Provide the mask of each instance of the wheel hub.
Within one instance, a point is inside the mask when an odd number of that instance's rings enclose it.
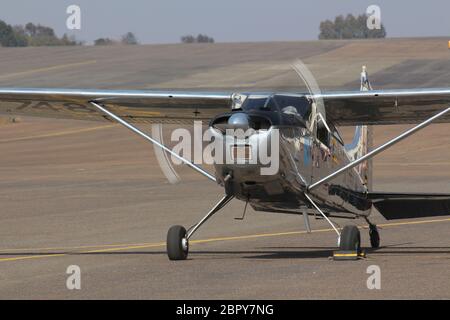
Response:
[[[188,239],[184,238],[181,240],[181,244],[183,251],[186,251],[184,252],[188,251],[189,244],[188,243]]]

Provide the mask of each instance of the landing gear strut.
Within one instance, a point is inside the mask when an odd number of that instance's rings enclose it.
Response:
[[[377,226],[372,224],[370,224],[369,227],[369,231],[371,247],[374,248],[379,248],[380,244],[380,237]]]
[[[369,228],[369,232],[371,247],[375,249],[380,247],[380,237],[377,226],[371,222],[367,217],[366,219],[367,224],[368,222]]]
[[[200,226],[221,209],[234,197],[232,196],[226,195],[196,224],[187,231],[184,227],[177,225],[170,228],[167,235],[167,253],[170,260],[184,260],[187,258],[189,250],[189,240],[193,234],[197,231]]]

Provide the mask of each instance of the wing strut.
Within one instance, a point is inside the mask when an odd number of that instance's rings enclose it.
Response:
[[[312,205],[323,217],[330,225],[338,235],[338,243],[340,242],[340,238],[341,234],[338,229],[334,224],[327,216],[318,206],[306,192],[305,191],[304,195],[307,199]]]
[[[182,157],[167,147],[143,132],[108,110],[101,105],[94,101],[90,101],[90,104],[103,113],[107,115],[122,125],[154,144],[178,159],[190,167],[208,178],[213,181],[216,181],[215,177],[197,165],[186,159]]]
[[[373,150],[360,158],[348,164],[340,169],[329,175],[312,184],[308,187],[308,191],[310,191],[340,175],[346,171],[353,168],[362,162],[372,158],[376,155],[387,149],[397,143],[413,134],[431,124],[435,120],[445,115],[450,111],[450,106],[444,110],[414,127],[406,131],[393,139],[378,147]]]

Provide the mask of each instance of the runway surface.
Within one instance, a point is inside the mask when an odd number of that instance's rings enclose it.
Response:
[[[382,247],[375,251],[369,250],[368,230],[362,229],[363,245],[367,250],[367,258],[354,262],[336,262],[329,259],[336,244],[336,235],[323,220],[312,220],[313,234],[307,234],[301,216],[254,212],[250,209],[244,222],[232,218],[241,216],[245,204],[235,200],[199,231],[192,242],[189,261],[173,262],[167,259],[164,242],[167,230],[173,224],[192,225],[223,195],[223,189],[186,168],[176,168],[182,180],[177,186],[168,183],[157,164],[152,146],[116,124],[33,118],[21,118],[19,122],[0,125],[0,299],[153,299],[157,298],[180,299],[214,298],[247,299],[327,299],[450,298],[450,216],[404,221],[386,221],[376,212],[373,219],[381,226]],[[180,46],[146,46],[131,48],[52,48],[0,49],[0,86],[53,86],[88,87],[180,87],[191,82],[191,87],[215,87],[211,79],[218,79],[218,87],[228,87],[226,74],[232,70],[239,70],[248,76],[248,86],[243,83],[242,88],[271,86],[281,82],[280,88],[295,87],[296,77],[284,69],[298,53],[326,87],[355,88],[361,63],[373,62],[373,83],[383,87],[447,86],[448,51],[441,39],[375,42],[339,42],[226,45],[187,47],[184,60],[179,56]],[[375,185],[377,190],[450,192],[449,125],[437,125],[428,128],[375,160]],[[81,268],[81,290],[68,290],[66,270],[72,264]],[[367,267],[378,265],[381,271],[381,290],[369,290]],[[376,129],[376,144],[383,142],[408,126],[389,126]],[[347,71],[341,64],[333,74],[321,72],[321,67],[334,65],[342,57],[351,65]],[[216,56],[225,52],[230,56],[219,66],[213,67],[220,59]],[[169,66],[178,60],[177,69],[183,77],[176,78],[177,70]],[[129,67],[122,61],[124,53],[128,53]],[[256,48],[265,54],[254,60]],[[399,77],[398,70],[409,73],[409,77]],[[260,72],[248,75],[249,68],[255,68]],[[164,125],[166,135],[174,128]],[[381,51],[375,53],[369,48],[378,47]],[[363,221],[351,221],[363,227]],[[348,222],[336,219],[341,226]]]

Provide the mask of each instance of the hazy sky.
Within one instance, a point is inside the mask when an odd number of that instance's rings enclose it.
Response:
[[[437,36],[450,36],[450,1],[446,0],[379,0],[375,1],[359,0],[315,0],[311,1],[291,0],[164,0],[130,0],[126,1],[110,0],[1,0],[0,18],[11,24],[23,24],[27,22],[41,23],[53,27],[60,36],[65,32],[75,35],[78,39],[90,42],[100,37],[118,38],[127,31],[133,31],[142,43],[168,43],[179,42],[180,35],[205,33],[215,38],[216,42],[255,41],[308,40],[317,39],[319,23],[325,19],[333,19],[336,15],[349,13],[358,14],[365,12],[367,7],[372,4],[380,5],[382,22],[385,26],[390,37]],[[72,4],[80,5],[82,14],[82,24],[80,31],[69,31],[66,27],[66,8]]]

